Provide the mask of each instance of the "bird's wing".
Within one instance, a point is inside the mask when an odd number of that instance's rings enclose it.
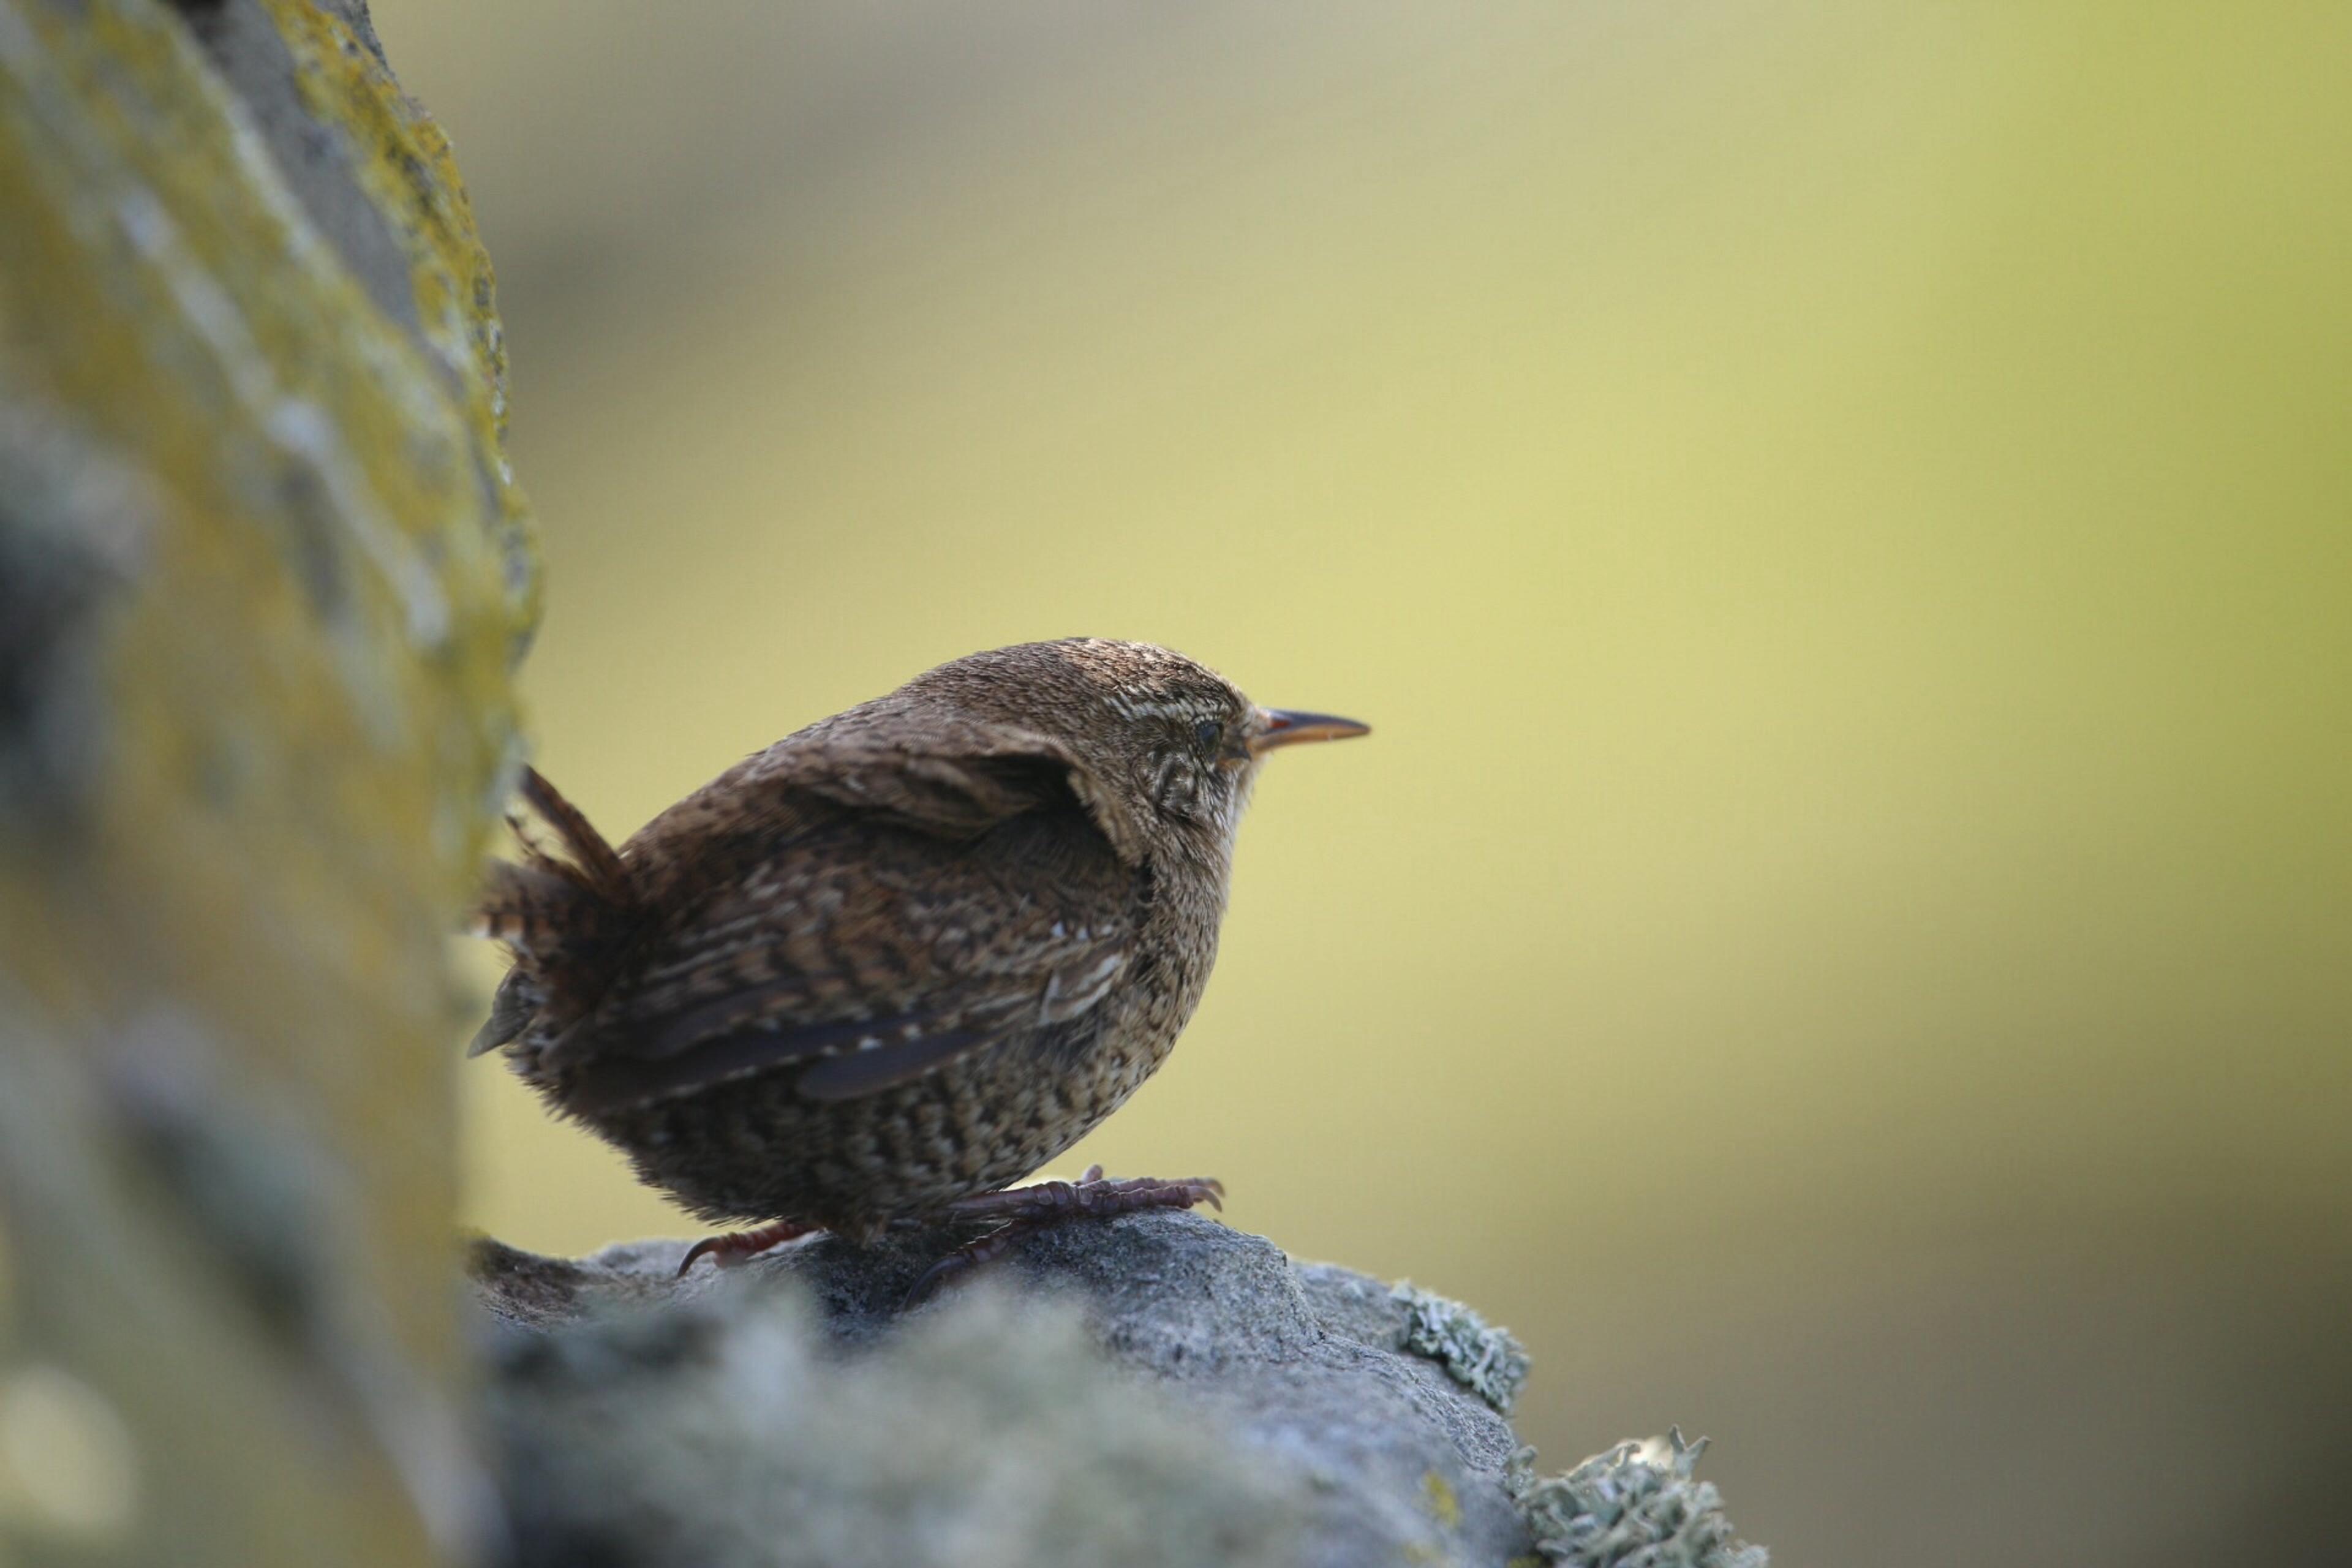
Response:
[[[621,851],[643,896],[656,900],[667,878],[704,878],[712,855],[762,848],[765,842],[841,810],[945,840],[968,840],[1014,816],[1075,805],[1117,857],[1133,866],[1142,859],[1142,833],[1122,800],[1060,742],[1018,727],[954,716],[925,715],[919,725],[894,721],[900,716],[852,710],[746,759],[650,822]]]
[[[709,895],[684,901],[611,978],[596,1007],[557,1049],[572,1060],[573,1102],[586,1112],[657,1100],[749,1075],[795,1068],[799,1091],[817,1099],[845,1099],[895,1086],[1012,1034],[1080,1019],[1110,988],[1129,960],[1134,931],[1129,906],[1135,874],[1071,784],[1067,763],[1052,752],[993,751],[977,756],[857,749],[769,782],[801,803],[775,814],[773,834],[734,843],[714,866]]]

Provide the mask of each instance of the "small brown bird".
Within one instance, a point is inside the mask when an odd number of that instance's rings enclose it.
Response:
[[[707,1219],[758,1226],[698,1245],[730,1261],[819,1227],[866,1243],[896,1221],[956,1217],[1005,1221],[917,1284],[992,1256],[1022,1230],[1057,1215],[1216,1201],[1213,1180],[1053,1183],[1003,1191],[1066,1149],[1122,1103],[1165,1058],[1201,996],[1213,962],[1237,826],[1261,760],[1278,746],[1367,733],[1352,720],[1259,708],[1208,668],[1152,645],[1076,638],[978,653],[929,670],[892,693],[811,725],[740,763],[656,818],[616,851],[535,772],[522,794],[561,841],[559,853],[523,837],[523,862],[497,864],[477,925],[515,958],[472,1053],[504,1047],[513,1068],[553,1107],[623,1151],[643,1178]]]

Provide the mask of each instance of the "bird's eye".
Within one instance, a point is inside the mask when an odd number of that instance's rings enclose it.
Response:
[[[1196,743],[1204,749],[1215,748],[1223,737],[1223,724],[1215,719],[1204,719],[1196,724],[1193,731]]]

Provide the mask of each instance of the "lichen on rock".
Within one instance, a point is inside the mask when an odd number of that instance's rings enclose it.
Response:
[[[1402,1348],[1436,1361],[1454,1378],[1505,1416],[1511,1415],[1531,1365],[1524,1348],[1507,1329],[1489,1326],[1478,1313],[1457,1301],[1400,1280],[1391,1297],[1405,1308],[1406,1319]]]
[[[469,1258],[478,1299],[494,1326],[491,1400],[522,1564],[888,1565],[1274,1563],[1328,1568],[1381,1563],[1597,1568],[1765,1568],[1762,1552],[1733,1540],[1714,1488],[1690,1475],[1702,1444],[1625,1445],[1541,1481],[1499,1412],[1528,1373],[1524,1351],[1459,1302],[1326,1264],[1296,1264],[1270,1244],[1192,1214],[1160,1213],[1055,1226],[1026,1238],[965,1289],[903,1312],[906,1289],[956,1237],[908,1229],[866,1250],[820,1235],[730,1269],[676,1275],[687,1242],[632,1242],[579,1260],[541,1258],[483,1239]]]
[[[114,1546],[121,1560],[257,1568],[329,1561],[405,1568],[464,1556],[488,1505],[462,1431],[459,1342],[446,1279],[456,1184],[450,1040],[459,1030],[446,936],[469,895],[519,754],[511,674],[537,594],[523,504],[500,449],[503,358],[488,269],[441,135],[391,80],[357,0],[0,0],[0,1216],[23,1258],[0,1368],[55,1367],[119,1425],[142,1478]]]
[[[1694,1469],[1709,1439],[1686,1444],[1678,1427],[1663,1438],[1624,1442],[1586,1459],[1563,1475],[1537,1479],[1532,1448],[1515,1456],[1507,1484],[1527,1513],[1538,1550],[1546,1561],[1570,1568],[1768,1568],[1767,1550],[1738,1540],[1722,1511],[1720,1496],[1712,1483],[1695,1479]]]

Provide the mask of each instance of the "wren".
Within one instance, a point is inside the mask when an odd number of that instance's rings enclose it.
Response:
[[[558,842],[544,846],[518,820],[523,858],[494,865],[475,929],[507,946],[514,961],[471,1053],[498,1049],[550,1106],[620,1149],[642,1178],[710,1222],[754,1226],[698,1245],[727,1263],[817,1228],[866,1244],[898,1222],[1001,1221],[918,1282],[916,1295],[1053,1217],[1216,1201],[1214,1180],[1082,1180],[1006,1189],[1067,1149],[1127,1100],[1166,1058],[1201,997],[1215,957],[1237,827],[1261,762],[1277,747],[1368,733],[1349,719],[1260,708],[1207,667],[1156,646],[1093,638],[1013,646],[954,660],[758,752],[658,816],[616,850],[535,771],[521,794]]]

